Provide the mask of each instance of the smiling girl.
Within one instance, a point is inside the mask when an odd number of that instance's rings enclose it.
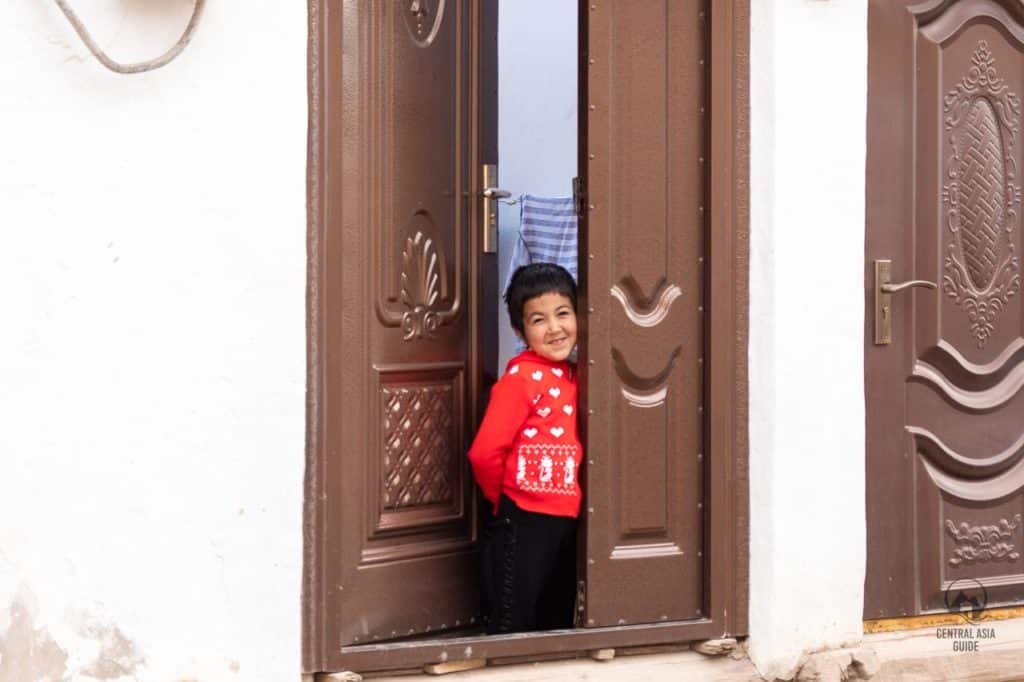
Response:
[[[576,285],[566,269],[550,263],[534,263],[516,270],[505,297],[512,326],[528,348],[508,362],[506,372],[492,389],[489,405],[468,456],[476,479],[496,515],[483,545],[483,587],[485,619],[489,633],[572,627],[574,618],[576,521],[582,496],[577,477],[583,452],[577,433],[577,386],[575,365],[568,361],[577,341]]]

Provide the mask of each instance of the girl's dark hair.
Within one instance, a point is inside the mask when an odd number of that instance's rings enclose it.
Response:
[[[564,267],[551,263],[543,262],[529,264],[518,268],[514,273],[504,296],[511,324],[520,334],[525,336],[523,313],[525,303],[531,299],[549,293],[561,294],[570,299],[574,312],[577,306],[577,286],[572,276]]]

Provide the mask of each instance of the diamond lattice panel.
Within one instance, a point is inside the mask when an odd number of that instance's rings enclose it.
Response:
[[[449,503],[453,500],[451,475],[452,457],[456,456],[452,449],[452,388],[450,382],[443,385],[389,387],[382,388],[383,411],[384,453],[383,506],[385,510],[396,510],[435,504]]]

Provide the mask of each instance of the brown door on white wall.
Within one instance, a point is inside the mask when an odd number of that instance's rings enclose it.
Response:
[[[317,669],[337,669],[341,647],[477,626],[479,604],[475,489],[465,457],[485,389],[493,379],[497,349],[495,341],[496,255],[483,252],[481,241],[481,165],[496,163],[496,3],[478,0],[420,0],[416,2],[361,0],[324,3],[321,17],[329,75],[323,95],[341,118],[328,120],[322,157],[326,182],[320,189],[326,226],[323,243],[322,339],[327,377],[321,411],[324,534],[317,563],[324,602],[319,604],[322,650]]]
[[[686,641],[746,633],[746,478],[745,413],[747,3],[743,0],[663,0],[580,3],[580,409],[586,459],[577,587],[582,598],[582,627],[556,633],[486,636],[479,633],[477,492],[465,456],[497,372],[496,254],[488,252],[482,166],[496,163],[497,6],[496,0],[310,0],[310,67],[309,438],[307,454],[303,667],[306,672],[414,668],[425,663]]]
[[[1024,300],[1021,290],[1022,211],[1024,58],[1024,9],[1019,3],[984,0],[933,2],[874,0],[869,9],[869,60],[866,265],[867,550],[865,618],[893,617],[948,610],[951,592],[964,592],[989,606],[1021,603],[1024,598]]]

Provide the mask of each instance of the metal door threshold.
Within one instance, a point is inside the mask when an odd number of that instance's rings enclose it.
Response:
[[[599,649],[679,643],[725,636],[721,631],[721,626],[708,619],[696,619],[691,621],[521,633],[505,635],[479,635],[415,641],[406,641],[341,647],[342,669],[360,672],[417,668],[436,663],[465,660],[534,656],[562,653],[586,652]]]

